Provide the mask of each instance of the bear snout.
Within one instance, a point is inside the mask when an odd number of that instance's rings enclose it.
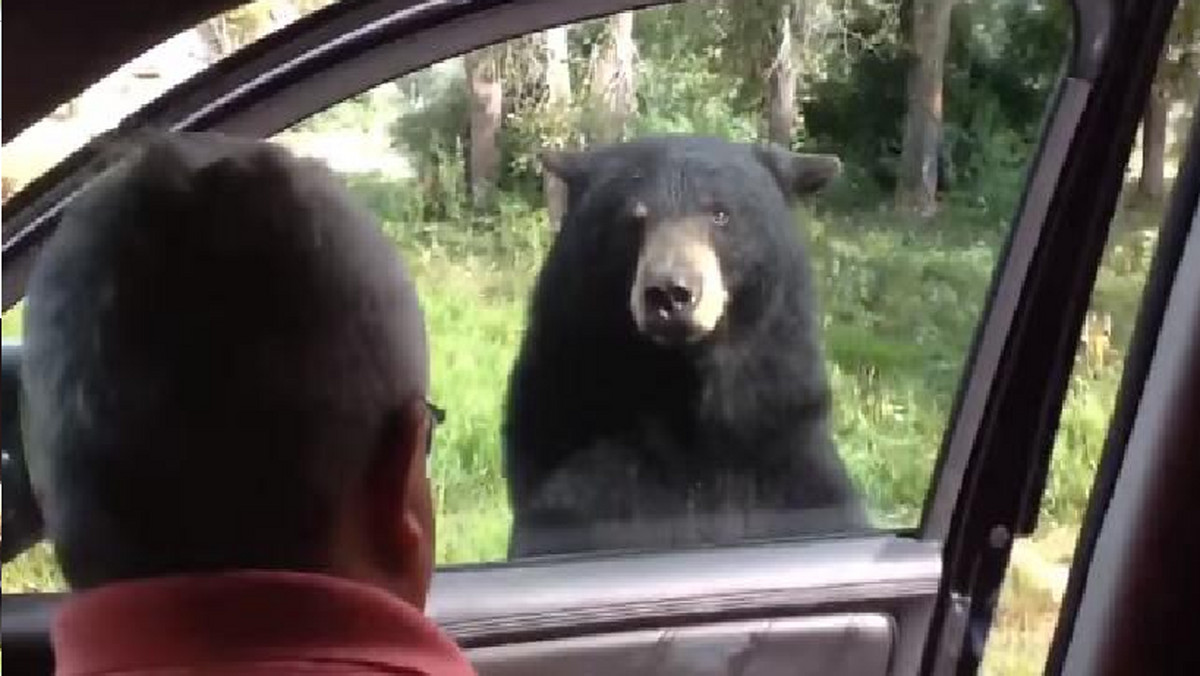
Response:
[[[678,223],[652,229],[643,245],[631,294],[630,308],[639,332],[660,345],[673,345],[696,342],[712,333],[724,313],[727,296],[719,259],[704,229],[687,223]]]
[[[649,280],[643,292],[645,309],[648,313],[657,318],[668,320],[675,319],[686,319],[694,309],[702,292],[702,284],[697,283],[698,280],[688,280],[689,275],[681,274],[661,274]]]

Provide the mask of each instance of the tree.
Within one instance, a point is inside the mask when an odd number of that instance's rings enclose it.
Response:
[[[1161,70],[1151,88],[1142,120],[1142,143],[1141,170],[1136,194],[1141,198],[1153,201],[1161,200],[1164,195],[1164,171],[1168,115],[1170,103]]]
[[[498,139],[502,121],[503,87],[496,56],[489,47],[464,56],[463,62],[470,101],[469,124],[469,147],[467,165],[467,177],[472,204],[476,209],[486,208],[493,197],[501,169]]]
[[[624,137],[627,127],[637,108],[635,71],[636,47],[633,38],[634,16],[632,12],[622,12],[607,18],[603,38],[593,51],[591,59],[590,76],[585,127],[588,138],[593,141],[610,142],[619,140]]]
[[[785,146],[791,144],[797,117],[797,90],[798,64],[795,34],[803,31],[802,23],[806,0],[728,0],[724,5],[724,16],[711,17],[724,19],[726,25],[720,40],[721,60],[717,65],[733,82],[740,108],[762,119],[761,135]]]
[[[941,141],[943,110],[943,82],[953,0],[911,0],[910,30],[912,59],[907,80],[907,104],[895,201],[900,206],[928,216],[936,210],[936,194],[938,183],[938,160]]]
[[[302,16],[329,4],[332,0],[277,0],[269,3],[259,0],[221,14],[198,25],[197,31],[209,48],[209,58],[215,62],[250,43],[291,23]]]
[[[786,147],[791,146],[797,115],[796,105],[797,85],[797,75],[795,34],[805,34],[804,21],[807,2],[803,0],[792,0],[783,3],[777,8],[778,16],[775,32],[776,52],[767,70],[767,90],[765,110],[767,134],[768,140]]]
[[[572,97],[569,58],[568,28],[564,26],[546,30],[544,34],[546,102],[547,113],[552,121],[563,123],[568,121]],[[543,189],[546,201],[549,222],[552,229],[558,229],[565,211],[566,201],[565,186],[561,180],[548,171],[543,171]],[[556,128],[556,138],[549,138],[546,145],[559,146],[563,144],[567,129]],[[562,123],[551,127],[563,127]]]
[[[1200,60],[1200,3],[1181,3],[1172,22],[1142,119],[1142,141],[1141,172],[1137,188],[1137,197],[1152,201],[1161,200],[1165,194],[1164,168],[1167,152],[1167,129],[1172,102],[1193,97],[1197,82],[1198,60]]]

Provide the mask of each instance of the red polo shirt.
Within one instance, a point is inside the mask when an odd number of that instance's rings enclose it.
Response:
[[[239,572],[207,576],[166,578],[115,584],[80,594],[66,602],[55,621],[52,636],[58,674],[73,676],[105,674],[138,675],[196,674],[206,676],[288,674],[383,674],[473,676],[475,671],[452,641],[418,610],[381,589],[341,579],[311,574],[270,572]]]

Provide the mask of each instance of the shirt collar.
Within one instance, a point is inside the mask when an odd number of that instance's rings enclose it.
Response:
[[[198,576],[186,576],[117,583],[78,594],[65,603],[54,622],[52,636],[58,673],[67,676],[129,670],[187,667],[270,660],[307,660],[338,661],[448,675],[475,674],[455,644],[418,610],[380,588],[342,579],[306,573],[247,571]]]

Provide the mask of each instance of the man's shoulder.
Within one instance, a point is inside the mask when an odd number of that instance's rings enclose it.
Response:
[[[375,664],[351,661],[303,660],[270,660],[241,662],[203,667],[177,667],[119,672],[119,676],[205,676],[282,676],[286,675],[309,676],[339,676],[353,674],[364,676],[383,674],[394,676],[477,676],[474,670],[466,666],[461,670],[430,671],[423,669],[384,664]]]
[[[69,600],[56,620],[53,631],[54,648],[62,673],[141,675],[209,674],[409,674],[417,676],[467,676],[476,673],[461,650],[421,611],[382,589],[341,579],[309,574],[269,572],[239,572],[224,574],[143,581],[110,585]]]

